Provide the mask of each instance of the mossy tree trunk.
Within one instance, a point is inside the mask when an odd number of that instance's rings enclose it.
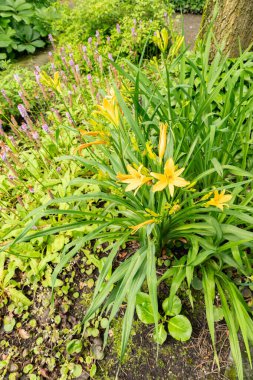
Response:
[[[204,11],[202,21],[200,36],[202,38],[207,31],[211,21],[215,13],[215,8],[218,9],[218,13],[214,21],[214,25],[213,30],[215,38],[219,47],[221,47],[225,54],[227,54],[231,57],[239,56],[240,48],[245,51],[253,41],[253,0],[206,0],[207,2]],[[211,55],[213,55],[215,51],[215,43],[214,41],[211,51]],[[219,6],[216,8],[216,4]]]

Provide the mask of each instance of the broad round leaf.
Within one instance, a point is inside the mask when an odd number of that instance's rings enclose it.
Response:
[[[137,315],[141,322],[142,322],[145,324],[153,324],[154,322],[154,317],[152,308],[151,303],[143,303],[141,304],[137,304],[136,307],[136,311]]]
[[[172,306],[173,307],[169,308],[169,298],[166,298],[163,302],[162,307],[166,315],[170,316],[174,316],[179,314],[180,313],[182,308],[182,304],[180,299],[179,297],[175,295],[173,301]]]
[[[81,352],[82,348],[82,344],[81,340],[73,339],[75,340],[72,340],[68,343],[66,348],[68,353],[70,354],[79,353]]]
[[[163,324],[159,324],[158,327],[158,333],[154,332],[153,338],[155,342],[161,345],[164,343],[167,337],[167,333],[165,329]]]
[[[181,315],[177,315],[169,320],[168,325],[168,330],[171,336],[175,339],[181,341],[186,341],[190,339],[192,332],[192,327],[190,322],[185,316]]]

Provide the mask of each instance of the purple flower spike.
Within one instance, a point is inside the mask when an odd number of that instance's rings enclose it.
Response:
[[[25,132],[28,130],[28,127],[26,123],[22,123],[21,126],[21,130]]]
[[[92,42],[92,37],[89,37],[88,39],[88,43],[91,44]]]
[[[47,124],[43,124],[42,127],[42,129],[45,131],[43,132],[49,133],[49,128]]]
[[[109,60],[114,61],[113,57],[111,53],[109,53],[108,56]]]
[[[74,68],[75,64],[73,60],[72,58],[69,62],[69,64],[72,68],[73,66]]]
[[[98,38],[100,37],[100,34],[98,30],[97,29],[95,34],[97,39]]]
[[[92,75],[90,74],[87,75],[87,79],[90,83],[92,80]]]
[[[35,132],[32,132],[32,136],[34,140],[38,140],[39,139],[39,135],[37,131],[33,131]]]
[[[27,118],[28,116],[27,112],[23,104],[20,104],[17,106],[20,113],[23,118]]]
[[[51,51],[48,53],[49,58],[50,57],[54,56],[53,55]]]
[[[58,166],[56,170],[58,173],[62,170],[60,166],[59,167]]]
[[[111,38],[108,36],[106,38],[108,45],[110,42]]]
[[[117,23],[116,25],[116,29],[119,34],[121,33],[120,25]]]
[[[49,34],[48,37],[49,41],[52,42],[54,41],[53,38],[52,34]]]
[[[2,160],[3,161],[5,161],[3,162],[7,161],[7,156],[6,152],[4,152],[0,154],[0,156]]]
[[[16,82],[20,83],[20,78],[18,74],[14,74],[14,78]]]
[[[87,47],[85,45],[81,47],[83,48],[82,49],[85,54],[87,51]]]

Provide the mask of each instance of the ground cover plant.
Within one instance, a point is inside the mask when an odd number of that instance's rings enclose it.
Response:
[[[56,9],[52,6],[49,7],[49,3],[45,1],[36,1],[38,2],[23,0],[2,0],[0,3],[0,60],[5,60],[9,58],[13,58],[21,53],[34,53],[36,49],[44,47],[46,43],[48,34],[50,31],[50,25],[52,21],[57,18],[57,14]]]
[[[190,340],[192,329],[189,313],[182,306],[182,300],[188,298],[191,305],[196,304],[198,293],[204,295],[206,315],[217,363],[215,322],[222,319],[227,324],[232,354],[236,363],[239,378],[243,378],[242,360],[237,334],[240,330],[248,355],[252,334],[252,300],[245,301],[241,293],[244,288],[252,288],[252,165],[252,128],[251,115],[252,93],[252,53],[246,53],[234,61],[229,61],[218,53],[211,65],[208,60],[210,38],[193,53],[186,51],[182,37],[170,35],[165,28],[150,36],[146,46],[156,46],[157,56],[148,61],[144,51],[138,66],[128,61],[107,56],[107,41],[100,42],[101,33],[96,33],[88,50],[80,48],[83,60],[77,63],[74,52],[69,48],[50,54],[51,65],[46,72],[37,68],[35,74],[37,85],[36,90],[31,86],[37,99],[31,99],[22,86],[22,78],[16,78],[18,107],[12,104],[9,94],[2,93],[6,105],[1,131],[1,204],[2,240],[0,272],[1,276],[2,306],[7,306],[10,313],[21,313],[29,308],[31,295],[25,295],[23,289],[33,281],[57,292],[60,274],[71,260],[82,252],[100,273],[95,289],[92,303],[83,320],[84,334],[96,334],[98,312],[107,338],[111,323],[123,305],[125,311],[122,328],[121,358],[126,350],[135,311],[142,323],[154,325],[154,339],[160,346],[169,336],[182,341]],[[62,370],[62,378],[73,378],[83,367],[94,376],[94,357],[76,367],[66,364]],[[69,333],[68,353],[79,353],[81,341]],[[158,288],[165,283],[168,292],[163,302],[157,297]],[[136,248],[119,260],[120,248],[131,244]],[[7,329],[15,328],[10,317],[5,323]],[[82,250],[88,245],[99,255]],[[19,270],[23,275],[22,281],[16,281]],[[8,106],[15,108],[15,117],[11,115]],[[9,363],[0,363],[5,372]],[[77,329],[80,335],[82,327],[79,323]],[[33,368],[25,369],[32,374]],[[97,50],[91,49],[97,43]]]

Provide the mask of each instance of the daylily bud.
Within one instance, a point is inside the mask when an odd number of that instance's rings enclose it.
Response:
[[[159,48],[162,52],[165,52],[168,46],[169,36],[167,29],[163,28],[161,32],[157,31],[154,37],[154,41],[155,43]]]
[[[168,125],[165,123],[160,123],[160,129],[159,146],[159,156],[160,162],[164,156],[166,148],[167,142],[167,133]]]

